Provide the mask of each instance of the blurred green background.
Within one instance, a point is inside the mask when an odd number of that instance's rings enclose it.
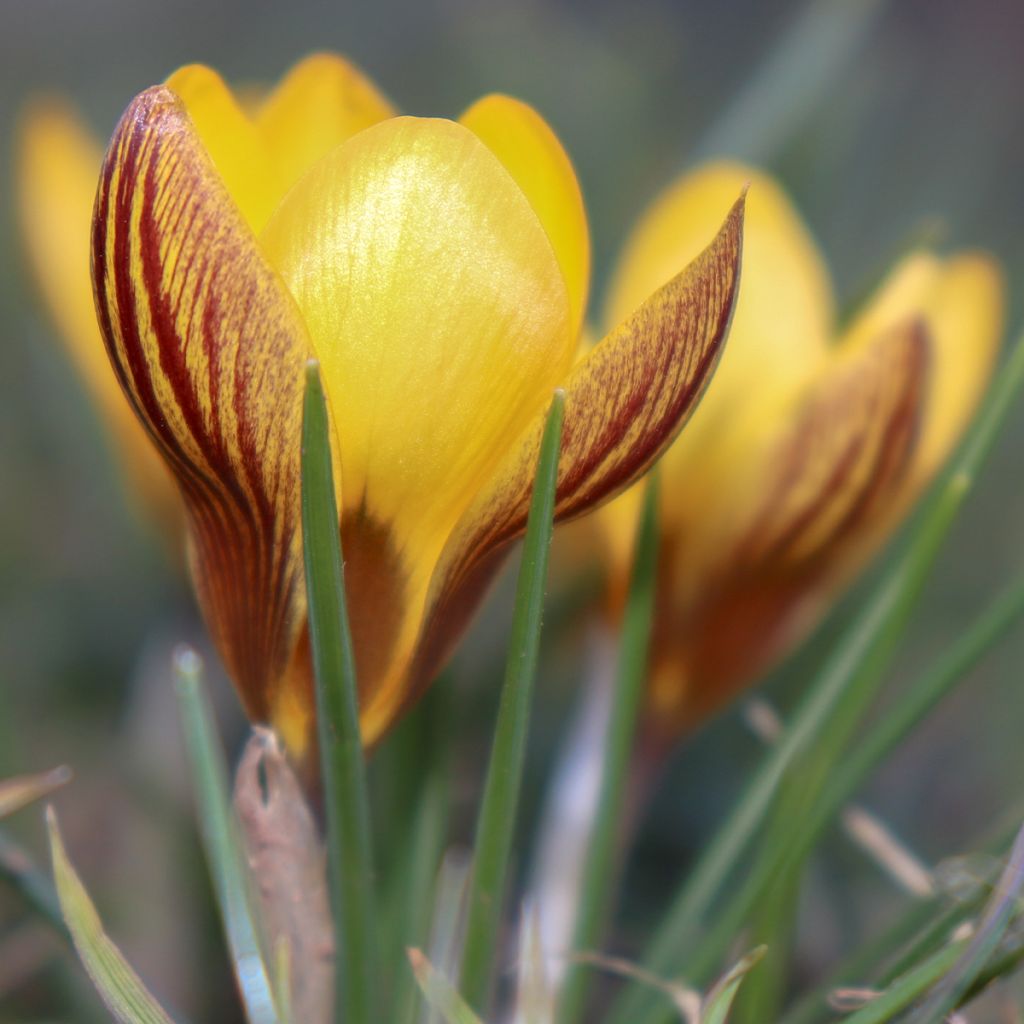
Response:
[[[829,258],[841,296],[854,296],[920,225],[937,219],[948,243],[996,251],[1008,270],[1013,300],[1010,325],[1019,323],[1024,275],[1024,60],[1024,8],[1014,0],[918,0],[817,4],[850,25],[834,53],[813,33],[780,64],[797,104],[782,122],[750,102],[749,83],[808,7],[788,0],[733,2],[427,0],[370,4],[111,0],[0,0],[0,776],[70,763],[78,778],[57,800],[70,849],[137,967],[176,1005],[204,1020],[232,1020],[231,984],[212,923],[184,785],[167,662],[174,641],[202,641],[187,592],[161,544],[126,499],[98,422],[36,301],[21,258],[12,194],[12,140],[21,105],[35,93],[71,96],[98,136],[106,137],[131,96],[187,61],[209,62],[233,82],[273,80],[310,50],[333,49],[348,55],[409,113],[454,115],[486,91],[505,91],[530,101],[549,119],[574,158],[587,203],[595,249],[594,311],[616,252],[635,217],[660,188],[695,158],[731,152],[769,165],[790,189]],[[1022,635],[997,651],[883,771],[865,798],[928,862],[965,849],[986,824],[1023,795]],[[894,686],[938,649],[1000,585],[1024,569],[1024,488],[1021,477],[1024,407],[1014,418],[938,569],[894,677]],[[754,764],[760,750],[733,711],[716,721],[675,757],[633,859],[627,919],[638,932]],[[809,976],[865,928],[875,927],[896,901],[888,881],[835,838],[816,867],[804,901],[806,943],[797,967]],[[79,972],[53,966],[53,942],[0,890],[0,1021],[69,1019],[66,1003],[86,991]],[[500,586],[459,657],[452,685],[471,766],[486,741],[508,608],[507,587]],[[585,596],[562,594],[551,625],[537,716],[535,781],[549,762],[581,665]],[[816,657],[813,646],[772,682],[784,708]],[[42,855],[40,816],[29,811],[14,822],[19,838]],[[222,683],[219,696],[228,735],[241,735],[233,698]],[[72,1019],[104,1019],[86,996]],[[463,802],[471,807],[479,769],[467,772]],[[753,110],[722,135],[723,115]],[[528,794],[527,821],[536,810],[536,789]]]

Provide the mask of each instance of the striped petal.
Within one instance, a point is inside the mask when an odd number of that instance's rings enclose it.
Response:
[[[714,241],[694,262],[653,295],[630,317],[574,366],[567,379],[564,427],[556,496],[556,519],[563,521],[590,510],[636,480],[647,470],[677,435],[706,386],[721,351],[736,298],[742,244],[743,198],[738,200]],[[524,531],[543,426],[542,412],[470,507],[447,542],[431,584],[414,660],[406,673],[405,690],[384,689],[364,713],[371,736],[385,727],[413,694],[427,685],[467,622],[510,546]]]
[[[586,310],[590,273],[590,247],[588,226],[581,191],[570,160],[554,132],[532,107],[514,98],[495,94],[480,99],[460,117],[460,122],[476,134],[498,158],[526,195],[545,229],[558,258],[569,295],[571,317],[576,332],[580,331]]]
[[[750,166],[716,162],[684,176],[657,199],[633,232],[611,284],[606,314],[608,324],[619,323],[653,290],[698,253],[741,188],[750,185],[744,231],[743,279],[726,351],[705,398],[677,444],[667,454],[665,472],[687,477],[703,471],[719,458],[714,452],[721,434],[733,431],[737,409],[747,410],[752,402],[776,402],[783,393],[794,394],[823,366],[829,350],[834,317],[834,300],[825,263],[811,234],[787,195],[770,177]]]
[[[70,108],[52,100],[35,103],[25,111],[19,128],[17,177],[20,222],[31,268],[46,307],[117,448],[129,482],[176,543],[180,529],[180,502],[166,470],[126,402],[112,373],[97,322],[88,258],[92,213],[102,153],[94,139],[86,133]]]
[[[769,421],[761,414],[761,443],[736,449],[732,482],[707,503],[704,518],[685,534],[669,534],[662,553],[661,606],[655,633],[651,701],[654,726],[674,732],[699,722],[801,641],[823,613],[834,593],[884,539],[882,530],[905,491],[928,389],[929,342],[921,320],[910,320],[860,348],[838,352],[799,402],[783,405]]]
[[[196,586],[203,609],[223,658],[253,718],[274,721],[289,741],[304,735],[307,724],[282,715],[281,694],[289,692],[288,669],[304,619],[301,554],[299,469],[302,368],[310,350],[303,323],[285,287],[265,260],[243,214],[229,194],[181,100],[165,86],[143,92],[128,109],[116,131],[101,176],[93,234],[94,280],[101,325],[115,370],[134,409],[176,477],[187,506]]]

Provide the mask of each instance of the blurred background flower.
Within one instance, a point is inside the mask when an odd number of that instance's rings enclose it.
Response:
[[[579,174],[592,227],[596,296],[602,297],[614,257],[648,200],[684,169],[708,157],[729,156],[764,164],[790,192],[830,263],[841,308],[865,293],[910,236],[927,224],[950,250],[977,246],[995,251],[1015,285],[1024,270],[1020,175],[1024,160],[1024,69],[1018,57],[1024,12],[1008,0],[867,0],[812,4],[823,15],[805,19],[806,2],[673,2],[437,0],[369,5],[242,3],[37,0],[0,9],[0,261],[0,438],[0,649],[3,653],[0,776],[72,763],[78,780],[59,797],[65,834],[113,930],[144,976],[197,1019],[232,1020],[227,968],[206,904],[182,890],[205,886],[196,844],[169,771],[178,750],[174,714],[162,709],[166,640],[193,628],[190,601],[152,534],[126,504],[102,425],[38,301],[16,229],[13,139],[25,103],[40,92],[72,97],[93,134],[105,140],[129,98],[183,64],[202,59],[236,82],[275,77],[307,52],[327,48],[347,54],[412,114],[462,110],[480,94],[499,89],[536,105],[566,144]],[[1015,709],[1024,639],[1004,645],[886,767],[865,797],[888,819],[906,823],[907,838],[930,861],[958,849],[1012,799],[1023,765]],[[739,714],[715,720],[677,755],[640,831],[620,944],[635,943],[659,902],[760,754]],[[1024,411],[1019,410],[942,560],[894,674],[895,681],[924,663],[937,637],[952,634],[993,589],[1024,566],[1024,492],[1019,483]],[[805,942],[796,967],[806,977],[893,910],[888,884],[836,840],[816,862],[803,906]],[[579,627],[601,587],[593,578],[553,594],[538,711],[536,785],[572,702],[582,669]],[[494,677],[506,634],[508,591],[500,586],[459,656],[449,684],[461,689],[460,722],[489,721],[496,690],[470,683]],[[82,992],[80,1020],[96,1005],[76,971],[57,967],[44,941],[33,961],[0,979],[0,1004],[14,1021],[56,1014],[66,993]],[[774,76],[798,102],[776,118],[768,92],[752,96],[745,87],[799,22],[803,35],[777,61]],[[784,707],[816,660],[820,638],[777,672],[767,691]],[[0,922],[20,920],[16,903],[0,889]],[[26,841],[41,850],[38,823],[18,820]],[[463,798],[471,806],[479,780],[467,770]],[[1008,322],[1018,323],[1022,305],[1017,287]],[[845,605],[826,623],[821,636],[833,634]],[[479,765],[481,748],[459,754]]]
[[[887,541],[955,448],[989,384],[1002,341],[1005,297],[1001,270],[988,255],[970,251],[943,260],[923,249],[904,255],[840,326],[826,264],[791,203],[775,182],[749,165],[710,162],[672,184],[641,219],[619,262],[610,291],[608,318],[612,323],[692,252],[730,194],[746,180],[751,187],[744,237],[743,285],[723,361],[692,421],[660,463],[659,580],[648,698],[648,729],[665,743],[686,735],[801,644],[847,585]],[[599,513],[601,549],[611,555],[611,602],[621,605],[630,574],[631,542],[643,497],[635,487]]]

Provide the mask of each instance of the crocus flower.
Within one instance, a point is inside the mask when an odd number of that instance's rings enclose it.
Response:
[[[649,725],[665,742],[693,727],[794,649],[805,638],[843,588],[896,527],[955,445],[983,394],[998,352],[1003,306],[1001,274],[988,256],[969,252],[946,259],[918,251],[899,262],[847,330],[839,330],[827,268],[808,232],[779,186],[752,168],[720,163],[698,170],[672,186],[643,218],[629,244],[610,291],[608,317],[611,322],[670,274],[673,265],[690,257],[740,181],[751,183],[745,234],[743,280],[727,352],[698,412],[661,462],[658,599],[651,656]],[[628,570],[629,544],[639,499],[633,491],[609,505],[599,516],[614,566],[614,589],[621,595]]]
[[[116,131],[102,171],[94,221],[93,267],[98,311],[114,368],[133,407],[178,480],[187,507],[194,579],[205,616],[252,718],[273,723],[296,754],[307,750],[314,707],[302,567],[299,461],[303,365],[311,355],[319,360],[332,421],[341,531],[365,740],[372,743],[437,672],[511,544],[523,531],[542,425],[554,388],[564,388],[566,405],[555,514],[563,520],[588,510],[638,478],[675,436],[710,376],[727,331],[738,281],[743,201],[736,201],[706,249],[662,287],[643,297],[584,361],[574,363],[587,292],[588,236],[580,193],[569,161],[551,130],[530,107],[504,96],[482,98],[457,121],[396,116],[368,81],[338,58],[317,56],[300,65],[250,114],[211,69],[190,66],[135,98]]]
[[[65,102],[49,99],[35,101],[22,113],[17,148],[17,183],[20,226],[31,271],[42,301],[97,411],[119,460],[129,494],[138,496],[146,513],[156,521],[176,546],[180,543],[181,503],[170,474],[127,404],[112,373],[97,321],[89,268],[89,247],[93,206],[102,153],[100,142],[91,137]]]

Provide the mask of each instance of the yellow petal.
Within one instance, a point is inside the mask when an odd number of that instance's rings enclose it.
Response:
[[[988,256],[978,253],[964,253],[944,261],[927,252],[914,252],[896,266],[850,328],[841,344],[852,348],[910,315],[924,316],[932,336],[935,351],[926,417],[915,463],[915,492],[925,485],[949,455],[973,415],[991,377],[1002,336],[1005,305],[1005,286],[999,266]]]
[[[141,94],[127,110],[113,138],[100,181],[94,226],[93,267],[100,321],[116,373],[154,444],[175,474],[187,506],[195,580],[201,604],[224,661],[253,718],[274,721],[292,742],[305,735],[309,722],[280,719],[281,693],[289,693],[286,675],[304,621],[299,476],[303,364],[310,351],[303,324],[285,287],[264,259],[256,241],[227,191],[181,101],[166,87],[156,87]],[[311,696],[299,708],[309,715]]]
[[[667,454],[665,471],[687,476],[714,456],[709,447],[730,426],[737,408],[746,409],[752,401],[773,402],[779,393],[793,394],[820,369],[828,350],[834,315],[834,301],[825,265],[810,234],[784,192],[769,177],[747,166],[718,162],[691,173],[669,188],[642,218],[627,247],[610,289],[606,318],[611,325],[619,322],[696,255],[746,182],[750,187],[744,233],[743,278],[728,344],[711,386],[679,443]]]
[[[796,646],[819,620],[834,595],[881,542],[905,490],[927,391],[928,340],[921,321],[908,321],[860,348],[837,351],[801,400],[782,404],[767,423],[762,416],[759,444],[733,452],[734,477],[705,507],[705,516],[686,533],[670,535],[661,559],[663,601],[655,628],[654,716],[678,730],[700,721]],[[666,505],[674,499],[662,484]]]
[[[292,187],[307,170],[352,135],[395,114],[392,107],[371,82],[346,60],[333,54],[319,53],[311,56],[294,66],[259,108],[255,121],[274,162],[284,190]]]
[[[543,407],[572,360],[575,348],[564,284],[549,242],[528,202],[489,150],[468,129],[449,121],[397,117],[359,133],[313,169],[288,196],[263,234],[264,248],[299,303],[319,359],[340,451],[343,503],[342,536],[363,702],[372,702],[386,677],[401,690],[400,663],[409,656],[430,574],[449,531],[503,455]]]
[[[17,182],[21,227],[31,268],[48,310],[117,447],[131,483],[141,495],[151,513],[173,534],[177,533],[178,500],[167,473],[126,402],[110,366],[97,323],[89,266],[89,246],[93,205],[102,157],[100,148],[67,106],[56,101],[41,101],[26,109],[21,122],[18,146]]]
[[[263,235],[264,249],[284,278],[302,310],[320,360],[342,455],[346,507],[361,509],[419,550],[439,545],[479,484],[546,401],[572,359],[575,341],[569,331],[565,292],[551,250],[531,209],[496,160],[468,130],[446,121],[399,117],[361,133],[323,162],[290,194]]]
[[[656,460],[680,430],[706,384],[723,345],[736,296],[742,240],[743,198],[734,206],[714,241],[704,252],[573,367],[567,378],[563,434],[556,495],[556,518],[561,522],[590,510],[637,479]],[[384,691],[378,704],[368,710],[368,720],[377,730],[393,718],[404,700],[430,680],[468,620],[511,543],[523,534],[543,427],[542,412],[478,495],[449,539],[432,580],[423,624],[405,694]]]
[[[915,461],[915,471],[928,480],[947,458],[973,416],[992,376],[1003,332],[1006,302],[1004,281],[1000,267],[989,257],[982,254],[964,254],[949,260],[925,311],[925,317],[934,340],[935,354],[927,414],[920,449]]]
[[[285,190],[262,136],[219,75],[206,66],[196,64],[182,67],[167,79],[166,86],[179,97],[188,113],[195,131],[217,169],[227,189],[253,231],[260,232]]]
[[[574,327],[579,330],[585,315],[590,275],[590,243],[583,198],[570,160],[554,132],[533,108],[514,98],[496,94],[482,98],[463,114],[460,121],[478,136],[498,158],[523,190],[541,221],[555,250],[566,282]]]

